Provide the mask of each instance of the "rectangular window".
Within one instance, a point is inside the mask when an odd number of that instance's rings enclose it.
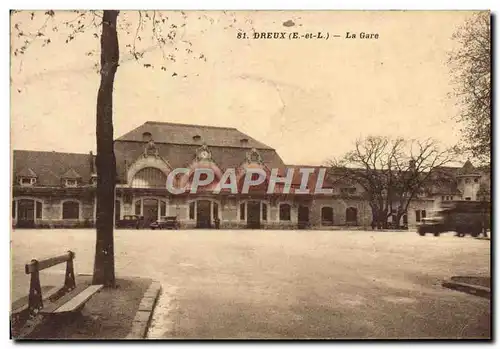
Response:
[[[140,216],[141,214],[141,200],[138,200],[135,204],[135,215],[136,215]]]
[[[465,200],[470,201],[471,199],[471,197],[466,197]]]
[[[166,202],[162,201],[160,201],[160,216],[162,217],[166,216]]]
[[[240,220],[245,220],[245,203],[241,203],[240,206]]]
[[[16,201],[12,201],[12,219],[15,219],[16,215]]]
[[[262,204],[262,219],[263,221],[267,221],[267,204],[263,203]]]
[[[422,210],[421,212],[421,216],[422,218],[426,218],[426,210]]]
[[[65,183],[67,187],[76,187],[77,185],[77,181],[72,179],[67,179]]]
[[[36,219],[42,219],[42,204],[41,202],[35,201],[36,211]]]
[[[35,182],[35,178],[29,178],[23,177],[22,179],[21,177],[20,184],[24,186],[28,186],[34,184]]]
[[[194,219],[195,217],[195,202],[191,202],[189,205],[189,219]]]
[[[352,195],[356,193],[356,188],[354,187],[351,187],[347,188],[341,188],[341,194],[346,195]]]
[[[421,221],[420,210],[416,210],[415,212],[416,216],[416,222],[420,222]]]
[[[219,211],[218,204],[214,202],[213,205],[213,220],[218,219],[219,215]]]
[[[445,196],[442,196],[442,201],[445,201]]]

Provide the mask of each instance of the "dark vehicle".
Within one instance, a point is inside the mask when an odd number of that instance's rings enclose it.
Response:
[[[177,216],[168,216],[166,217],[162,217],[158,220],[150,224],[150,228],[154,230],[157,229],[178,229],[180,228],[180,224],[178,220],[177,221]]]
[[[434,212],[428,217],[424,218],[419,226],[417,231],[419,235],[423,236],[428,233],[437,236],[445,232],[455,232],[457,236],[462,237],[466,235],[470,235],[474,237],[478,236],[487,229],[489,225],[490,209],[490,203],[482,201],[451,201],[442,204],[442,208]]]
[[[133,215],[124,215],[122,219],[117,222],[116,227],[119,228],[138,229],[142,227],[143,216]]]

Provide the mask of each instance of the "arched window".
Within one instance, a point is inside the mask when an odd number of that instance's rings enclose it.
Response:
[[[322,207],[321,212],[321,224],[324,225],[333,225],[333,208],[331,207]]]
[[[62,218],[65,219],[79,219],[80,204],[76,201],[67,201],[63,203],[62,208]]]
[[[289,204],[281,204],[280,206],[280,210],[279,215],[280,221],[290,221],[291,219],[291,208]]]
[[[346,210],[346,224],[357,224],[357,208],[353,207],[348,207]]]
[[[132,180],[132,187],[137,188],[166,188],[166,183],[167,177],[162,171],[157,168],[153,167],[148,167],[140,170],[135,174]]]

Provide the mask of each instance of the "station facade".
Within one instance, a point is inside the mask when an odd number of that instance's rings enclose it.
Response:
[[[274,149],[233,128],[154,122],[147,122],[115,140],[115,149],[117,181],[115,199],[115,218],[117,222],[131,215],[141,216],[145,227],[163,216],[176,216],[182,228],[213,228],[218,220],[221,229],[287,229],[308,228],[313,229],[368,228],[372,221],[371,209],[364,197],[362,187],[326,176],[320,184],[326,193],[316,193],[314,189],[325,167],[286,165]],[[56,228],[61,227],[93,227],[96,217],[96,180],[95,155],[37,151],[15,150],[13,156],[13,181],[12,220],[14,227]],[[425,196],[414,201],[403,220],[412,227],[443,200],[479,200],[489,182],[489,171],[474,168],[468,161],[462,168],[442,168],[444,180],[436,181]],[[262,169],[267,175],[262,185],[254,186],[246,193],[223,190],[216,193],[208,187],[192,193],[188,190],[180,194],[170,193],[166,186],[168,175],[177,168],[187,168],[187,173],[175,180],[184,181],[188,188],[192,182],[194,170],[202,168],[210,169],[218,180],[227,169],[234,169],[239,189],[246,173],[251,169]],[[294,169],[291,179],[292,191],[286,192],[283,183],[277,183],[272,192],[267,191],[272,169],[276,169],[284,180],[289,170]],[[298,168],[312,168],[306,183],[311,192],[299,195],[294,191],[303,185]]]

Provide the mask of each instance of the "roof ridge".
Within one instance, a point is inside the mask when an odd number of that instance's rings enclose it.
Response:
[[[240,131],[234,127],[227,127],[219,126],[207,125],[191,124],[177,123],[171,122],[151,121],[146,121],[145,124],[152,124],[169,125],[182,126],[193,127],[212,128],[219,129],[236,130]]]
[[[285,164],[285,166],[289,167],[293,167],[298,168],[296,167],[313,168],[330,168],[331,166],[318,165],[306,164],[296,165],[298,164]]]
[[[246,147],[227,145],[217,145],[205,144],[209,147],[222,148],[241,149],[250,150],[254,148],[260,151],[261,150],[274,150],[275,152],[275,149],[271,147],[266,145],[261,142],[257,141],[257,142],[261,143],[266,147]],[[183,143],[155,141],[156,144],[164,144],[173,145],[188,146],[199,147],[203,145],[203,143]],[[123,140],[121,139],[117,139],[114,141],[125,142],[140,143],[144,144],[144,141],[136,140],[131,140],[127,139]]]
[[[82,155],[89,156],[89,153],[85,153],[67,152],[58,151],[40,150],[36,150],[18,149],[13,149],[13,152],[27,152],[34,153],[32,152],[41,153],[59,154],[72,155]]]

